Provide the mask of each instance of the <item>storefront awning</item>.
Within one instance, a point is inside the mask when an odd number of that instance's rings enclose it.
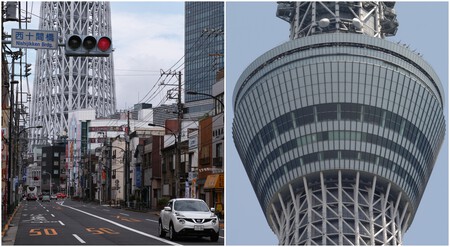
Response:
[[[206,181],[204,185],[204,189],[211,189],[224,188],[224,175],[223,173],[221,174],[208,175]]]

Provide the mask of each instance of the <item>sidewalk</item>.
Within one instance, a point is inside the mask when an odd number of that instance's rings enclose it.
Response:
[[[14,245],[18,228],[18,227],[22,213],[23,206],[22,205],[22,201],[16,208],[12,215],[10,217],[7,224],[6,224],[4,229],[2,229],[2,245]]]

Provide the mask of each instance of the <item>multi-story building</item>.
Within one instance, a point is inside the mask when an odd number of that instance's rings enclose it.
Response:
[[[194,92],[212,95],[212,86],[215,81],[216,72],[220,69],[224,67],[223,57],[224,53],[224,2],[185,2],[185,92]],[[214,109],[214,101],[210,97],[203,95],[193,95],[185,94],[185,106],[187,109],[185,116],[190,119],[195,119],[201,117],[207,113]]]
[[[41,182],[42,180],[41,189],[42,192],[47,192],[53,194],[60,192],[66,192],[66,184],[64,180],[61,180],[61,174],[65,174],[65,146],[60,144],[55,144],[57,145],[43,147],[42,150],[41,173]]]
[[[144,191],[142,201],[146,203],[150,208],[157,208],[158,204],[158,200],[162,197],[162,189],[161,180],[162,174],[161,163],[162,165],[161,156],[161,149],[164,144],[164,137],[162,136],[154,135],[149,137],[144,144],[143,163],[142,170],[143,168],[143,185],[146,191]]]
[[[444,102],[444,91],[438,76],[419,54],[400,44],[387,41],[383,37],[395,35],[398,26],[393,2],[279,2],[276,15],[291,24],[291,40],[265,53],[248,66],[239,79],[233,95],[234,118],[233,127],[233,138],[248,175],[270,226],[277,236],[280,244],[307,245],[355,245],[402,244],[402,238],[414,218],[445,135]]]

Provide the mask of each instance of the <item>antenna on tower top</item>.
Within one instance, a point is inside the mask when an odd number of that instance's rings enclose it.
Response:
[[[395,36],[398,25],[394,8],[395,2],[374,2],[278,2],[276,16],[290,23],[291,27],[290,39],[295,39],[303,37],[325,33],[358,33],[380,38],[384,38],[387,36]]]

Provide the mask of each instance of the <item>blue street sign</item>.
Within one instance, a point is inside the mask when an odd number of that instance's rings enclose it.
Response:
[[[20,48],[43,49],[58,49],[58,35],[57,31],[43,30],[18,29],[17,29],[12,29],[11,46],[15,48]]]

